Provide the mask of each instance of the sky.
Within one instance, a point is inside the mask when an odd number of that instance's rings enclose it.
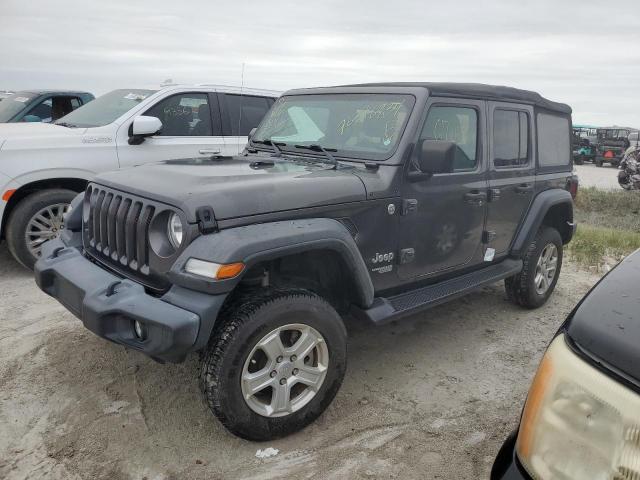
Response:
[[[490,83],[534,90],[550,99],[570,104],[574,111],[574,123],[640,127],[640,3],[636,0],[596,1],[578,0],[448,0],[287,1],[143,0],[0,0],[0,89],[69,88],[88,90],[97,95],[114,89],[158,85],[166,79],[181,83],[241,84],[244,65],[244,86],[284,90],[292,88],[381,81],[444,81]]]

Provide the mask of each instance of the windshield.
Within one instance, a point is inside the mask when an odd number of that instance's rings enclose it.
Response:
[[[277,100],[252,137],[252,142],[263,142],[267,140],[284,143],[281,148],[284,152],[298,145],[315,145],[331,151],[337,156],[376,160],[386,160],[392,155],[401,136],[415,101],[414,96],[395,94],[321,94],[314,95],[285,96]]]
[[[17,92],[0,101],[0,122],[8,122],[18,113],[33,101],[38,95],[30,92]]]
[[[56,121],[55,123],[73,127],[97,127],[107,125],[111,123],[119,117],[137,105],[151,94],[155,92],[154,90],[122,89],[110,92],[84,105]]]

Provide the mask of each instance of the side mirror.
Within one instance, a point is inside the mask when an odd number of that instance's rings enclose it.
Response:
[[[419,147],[418,153],[419,166],[422,173],[431,175],[441,173],[451,173],[453,170],[457,146],[454,142],[435,140],[423,140]]]
[[[134,120],[129,129],[129,145],[137,145],[142,143],[145,138],[157,134],[162,128],[162,123],[158,118],[150,116],[137,116]]]

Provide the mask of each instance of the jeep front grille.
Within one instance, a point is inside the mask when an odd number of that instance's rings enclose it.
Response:
[[[104,262],[109,262],[120,269],[124,268],[143,275],[149,275],[149,227],[156,208],[144,199],[135,197],[115,190],[92,184],[87,191],[89,206],[88,216],[84,214],[83,237],[83,242],[86,251],[97,260]]]

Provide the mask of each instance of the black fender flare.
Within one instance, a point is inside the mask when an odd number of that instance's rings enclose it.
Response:
[[[183,287],[213,294],[228,293],[238,284],[242,276],[216,282],[186,272],[183,268],[190,257],[222,264],[241,262],[245,264],[245,272],[257,263],[293,254],[316,250],[332,250],[339,254],[349,268],[345,275],[351,275],[354,282],[356,303],[359,307],[368,308],[374,301],[374,288],[365,263],[353,238],[343,224],[336,220],[328,218],[305,219],[255,224],[227,229],[216,233],[201,236],[194,240],[177,259],[168,274],[171,281]]]
[[[571,213],[571,218],[567,219],[573,227],[573,200],[570,193],[566,190],[560,189],[550,189],[539,193],[534,199],[517,233],[511,248],[511,255],[515,257],[521,257],[541,226],[544,219],[549,210],[554,207],[561,204],[565,204],[569,206]],[[566,244],[571,238],[573,231],[572,229]]]

